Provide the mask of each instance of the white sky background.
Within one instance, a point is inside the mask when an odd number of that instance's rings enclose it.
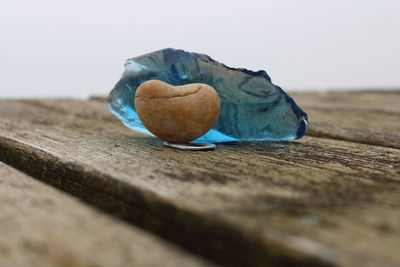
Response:
[[[317,90],[369,87],[400,87],[400,0],[224,0],[145,0],[137,1],[109,0],[1,0],[0,11],[0,97],[86,97],[90,95],[106,95],[120,77],[125,59],[168,47],[179,48],[194,52],[205,53],[231,67],[243,67],[254,70],[265,69],[272,78],[273,82],[289,90]]]

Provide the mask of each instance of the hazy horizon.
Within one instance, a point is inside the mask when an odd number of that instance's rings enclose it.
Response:
[[[241,67],[253,70],[266,70],[274,83],[289,91],[364,89],[400,89],[400,77],[399,73],[400,57],[399,49],[400,45],[400,1],[390,0],[375,1],[369,0],[333,1],[297,0],[241,1],[186,1],[180,0],[139,2],[118,0],[114,1],[42,0],[34,1],[16,0],[5,2],[0,10],[0,72],[0,97],[87,97],[91,95],[106,95],[118,80],[123,70],[123,65],[126,59],[164,48],[169,47],[207,54],[216,60],[232,67]]]

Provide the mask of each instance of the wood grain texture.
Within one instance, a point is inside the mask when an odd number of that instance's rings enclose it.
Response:
[[[349,92],[333,92],[311,93],[291,93],[298,104],[308,113],[310,120],[310,129],[307,135],[324,137],[345,140],[395,148],[400,148],[400,90],[398,91],[371,91]]]
[[[98,101],[54,100],[37,101],[1,101],[0,106],[0,159],[114,214],[221,263],[239,266],[291,265],[296,266],[396,266],[400,264],[400,256],[397,252],[400,242],[400,211],[400,150],[314,137],[294,142],[248,142],[220,145],[216,151],[200,152],[177,151],[162,147],[159,140],[136,133],[124,127],[108,113],[104,104]]]
[[[69,196],[33,179],[22,173],[0,162],[0,266],[4,267],[49,266],[125,266],[212,266],[202,260],[182,252],[178,248],[140,230],[117,220],[104,215],[86,206]]]

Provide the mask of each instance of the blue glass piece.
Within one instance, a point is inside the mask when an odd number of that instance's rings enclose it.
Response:
[[[213,128],[194,142],[224,142],[242,140],[280,140],[299,139],[306,133],[308,124],[307,115],[280,87],[272,84],[271,79],[265,71],[256,72],[241,68],[231,68],[214,60],[206,55],[168,48],[141,56],[130,59],[125,63],[125,70],[120,80],[110,94],[108,98],[109,109],[114,114],[128,127],[144,133],[151,134],[142,124],[135,110],[134,103],[134,96],[136,88],[145,81],[152,80],[160,80],[176,86],[191,83],[205,83],[215,88],[219,95],[221,103],[221,113]]]

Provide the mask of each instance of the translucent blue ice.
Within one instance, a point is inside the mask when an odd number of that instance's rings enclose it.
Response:
[[[189,83],[205,83],[215,88],[219,95],[221,103],[221,113],[213,128],[194,142],[222,142],[242,140],[283,140],[298,139],[304,136],[308,126],[307,115],[280,87],[273,84],[265,71],[252,71],[240,68],[231,68],[214,60],[206,55],[168,48],[141,56],[130,59],[125,63],[125,70],[121,78],[109,95],[108,102],[110,111],[115,114],[127,127],[152,135],[142,124],[135,110],[134,103],[134,95],[137,87],[142,83],[149,80],[160,80],[173,85],[181,85]]]

